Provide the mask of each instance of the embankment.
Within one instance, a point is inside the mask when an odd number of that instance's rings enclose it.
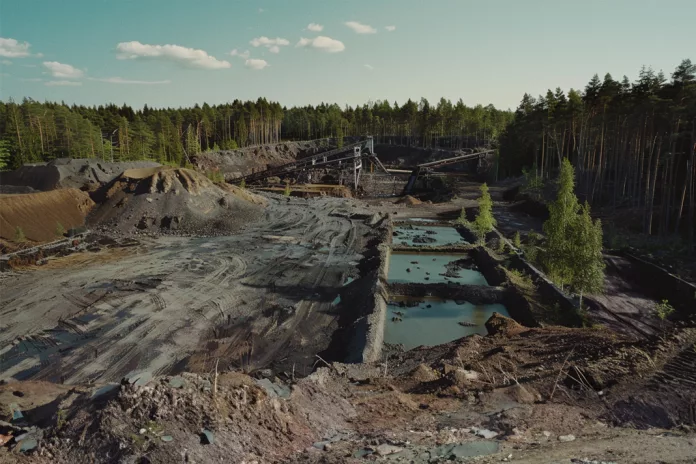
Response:
[[[62,189],[46,192],[0,196],[0,237],[7,240],[14,240],[18,226],[22,230],[27,239],[33,242],[43,242],[55,240],[57,236],[58,223],[66,230],[84,225],[85,217],[94,205],[88,194],[79,190],[72,188],[70,189]]]

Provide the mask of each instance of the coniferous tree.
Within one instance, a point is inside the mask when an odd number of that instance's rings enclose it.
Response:
[[[478,204],[479,208],[478,214],[472,224],[474,231],[481,241],[485,241],[486,234],[492,231],[497,224],[492,212],[492,201],[487,184],[485,183],[480,186],[481,194]]]
[[[580,206],[574,192],[574,169],[567,158],[562,161],[558,182],[558,190],[556,200],[549,205],[549,219],[544,223],[543,228],[546,238],[546,248],[543,259],[544,265],[549,276],[563,287],[572,281],[573,275],[573,265],[570,252],[571,240],[571,229],[580,209]]]
[[[600,220],[593,221],[590,215],[590,205],[586,202],[581,208],[580,214],[576,216],[570,228],[569,239],[569,252],[568,261],[572,267],[571,271],[570,286],[579,296],[581,310],[583,294],[590,293],[600,293],[604,287],[604,272],[605,266],[602,251],[602,228]]]

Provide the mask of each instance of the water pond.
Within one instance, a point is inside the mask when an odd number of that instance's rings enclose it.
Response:
[[[442,226],[417,226],[398,226],[393,229],[395,234],[392,238],[393,245],[414,247],[433,246],[461,245],[468,243],[459,233],[455,228]]]
[[[466,269],[473,264],[468,254],[417,253],[392,253],[390,257],[388,276],[388,281],[395,283],[442,283],[451,282],[469,285],[489,285],[485,278],[478,270]]]
[[[495,311],[504,316],[509,316],[506,307],[500,304],[474,305],[468,302],[457,302],[450,300],[427,299],[414,307],[402,307],[398,304],[388,304],[384,341],[390,344],[403,344],[406,351],[421,345],[433,346],[446,343],[473,334],[486,335],[485,323]],[[459,325],[460,321],[467,325]]]

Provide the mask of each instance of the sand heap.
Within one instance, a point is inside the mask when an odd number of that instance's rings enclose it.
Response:
[[[104,226],[120,232],[148,231],[211,235],[228,233],[259,217],[266,203],[263,198],[235,187],[214,183],[198,172],[188,169],[159,166],[150,168],[130,169],[95,193],[94,198],[99,204],[88,219],[88,224]]]
[[[18,226],[30,242],[47,242],[61,238],[58,234],[59,228],[66,230],[84,225],[84,218],[94,205],[88,194],[76,189],[61,189],[45,192],[10,195],[0,195],[0,237],[7,240],[14,241]]]

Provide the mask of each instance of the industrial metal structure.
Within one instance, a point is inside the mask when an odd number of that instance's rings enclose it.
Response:
[[[326,167],[336,168],[340,170],[348,170],[351,174],[351,178],[354,188],[358,188],[363,165],[363,159],[369,160],[381,170],[387,174],[387,171],[375,154],[373,137],[368,136],[365,140],[315,155],[282,165],[268,168],[264,170],[234,179],[231,182],[240,182],[244,180],[247,184],[270,177],[278,177],[302,171]]]
[[[440,167],[465,161],[476,160],[480,162],[484,159],[487,154],[494,152],[494,150],[487,150],[475,153],[468,153],[449,158],[430,162],[417,165],[413,170],[404,189],[403,194],[410,194],[418,177],[431,173],[434,168]]]

